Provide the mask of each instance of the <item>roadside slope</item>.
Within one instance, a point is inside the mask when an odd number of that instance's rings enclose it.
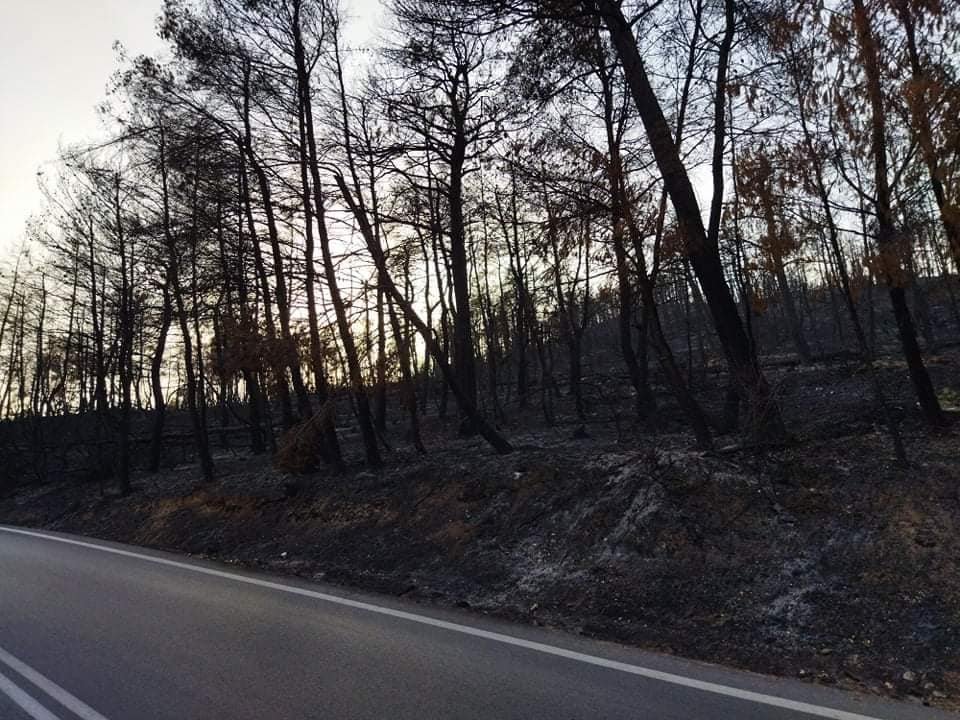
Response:
[[[682,440],[659,436],[655,446],[632,443],[630,450],[610,440],[571,440],[546,431],[521,438],[522,450],[509,458],[492,457],[476,443],[454,442],[424,458],[398,451],[384,473],[355,472],[343,478],[286,475],[253,457],[219,457],[220,477],[215,484],[198,487],[196,469],[188,466],[138,480],[132,496],[97,498],[88,488],[65,484],[27,490],[0,502],[0,522],[60,530],[195,554],[411,598],[433,601],[753,670],[838,684],[950,706],[960,693],[960,520],[955,510],[960,479],[954,455],[958,437],[956,432],[914,443],[914,472],[888,463],[883,436],[876,433],[805,443],[762,455],[745,449],[705,455],[680,448]]]

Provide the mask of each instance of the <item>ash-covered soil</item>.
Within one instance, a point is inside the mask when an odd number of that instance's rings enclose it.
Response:
[[[96,486],[63,482],[22,490],[0,501],[0,522],[73,532],[188,553],[484,612],[767,673],[797,677],[960,708],[960,434],[957,423],[941,433],[927,432],[912,409],[902,367],[887,363],[883,385],[899,402],[910,465],[897,466],[867,390],[867,381],[854,365],[787,366],[770,371],[795,437],[791,443],[774,449],[724,447],[709,453],[693,451],[690,436],[628,423],[588,422],[586,436],[568,423],[545,428],[532,409],[507,431],[519,449],[510,456],[494,456],[480,440],[454,440],[439,418],[425,422],[426,457],[395,443],[382,473],[367,472],[358,462],[345,474],[287,475],[267,459],[226,452],[217,457],[218,479],[201,486],[197,469],[189,465],[137,477],[130,497],[100,496]],[[955,354],[930,363],[939,387],[960,387]]]

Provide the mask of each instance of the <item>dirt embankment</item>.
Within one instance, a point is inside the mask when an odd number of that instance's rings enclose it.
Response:
[[[869,425],[841,439],[807,439],[777,451],[730,450],[707,454],[690,451],[686,439],[664,435],[619,444],[614,438],[571,439],[569,428],[515,437],[521,449],[507,458],[493,456],[478,443],[450,442],[424,458],[397,450],[383,473],[357,471],[342,477],[284,475],[259,458],[220,456],[217,483],[199,487],[192,466],[137,479],[133,496],[98,499],[94,487],[60,484],[25,490],[0,502],[0,520],[198,554],[302,576],[444,603],[764,672],[801,677],[951,706],[960,695],[960,478],[957,429],[934,437],[908,435],[912,465],[900,469],[891,462],[887,438]]]

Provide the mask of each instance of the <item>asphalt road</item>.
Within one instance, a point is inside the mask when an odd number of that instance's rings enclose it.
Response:
[[[913,704],[887,702],[786,680],[779,680],[555,633],[294,580],[236,570],[230,566],[78,537],[0,527],[0,720],[273,720],[327,718],[580,720],[597,718],[633,720],[774,719],[833,718],[837,720],[958,718]]]

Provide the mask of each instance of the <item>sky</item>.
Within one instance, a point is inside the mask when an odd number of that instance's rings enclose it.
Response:
[[[22,239],[27,218],[42,207],[42,197],[37,186],[37,172],[54,160],[60,142],[68,144],[94,138],[101,126],[95,108],[105,97],[108,80],[116,66],[115,41],[121,42],[130,54],[159,51],[161,44],[155,33],[155,19],[160,7],[160,0],[0,0],[0,253],[10,252]]]
[[[79,143],[97,137],[101,126],[95,107],[105,98],[108,81],[117,65],[114,43],[119,41],[130,55],[159,52],[163,45],[156,35],[155,22],[162,0],[0,0],[0,258],[20,245],[28,217],[42,208],[42,197],[37,184],[37,172],[55,160],[59,144]],[[348,0],[345,4],[351,23],[349,39],[365,41],[376,15],[377,0]]]

